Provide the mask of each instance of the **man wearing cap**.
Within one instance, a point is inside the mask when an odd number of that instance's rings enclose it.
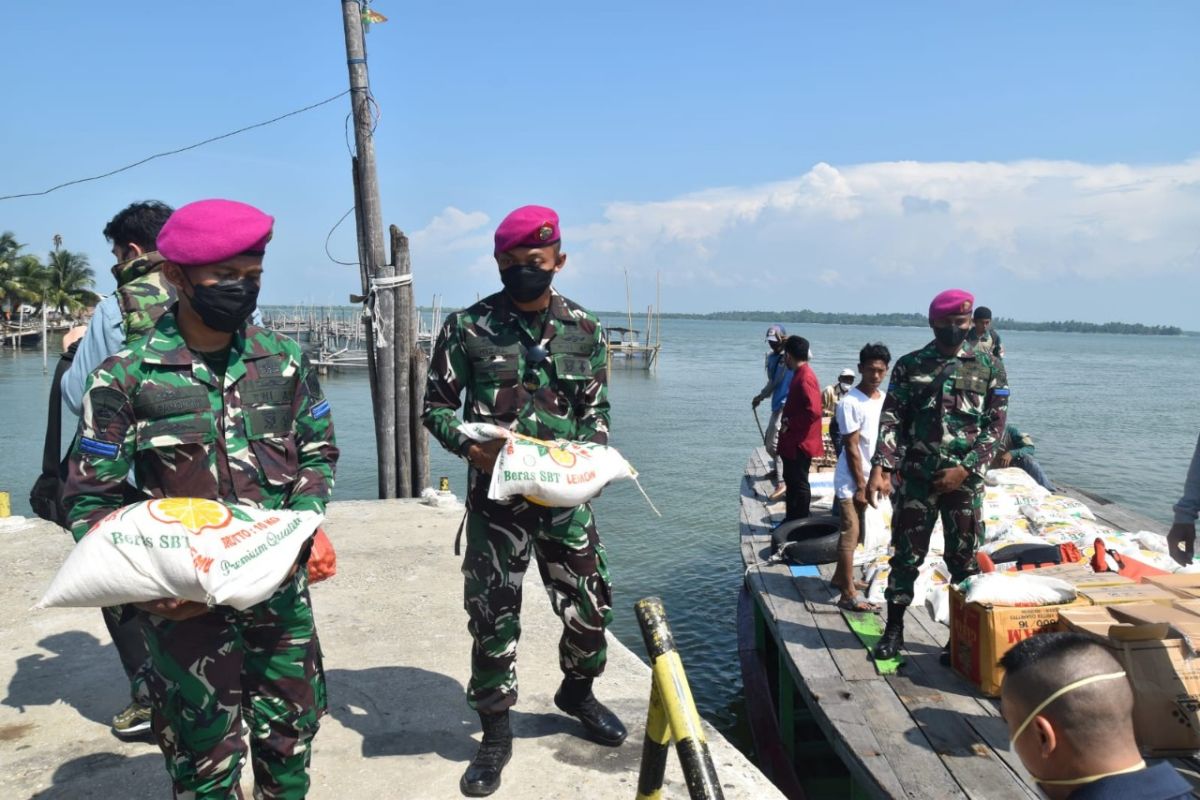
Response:
[[[595,699],[591,685],[604,669],[606,658],[605,630],[611,620],[611,587],[606,559],[590,506],[547,508],[521,500],[505,504],[487,499],[488,482],[502,441],[477,444],[460,429],[459,406],[466,421],[491,423],[537,438],[607,443],[609,421],[606,344],[599,318],[550,288],[555,275],[565,267],[557,213],[543,206],[525,206],[510,213],[496,229],[494,253],[504,289],[446,318],[430,363],[423,421],[444,448],[469,460],[466,528],[467,548],[463,564],[465,604],[473,643],[467,701],[479,715],[484,738],[459,785],[469,797],[494,793],[513,747],[508,710],[517,702],[516,647],[520,628],[521,582],[533,552],[553,608],[564,623],[558,662],[564,677],[554,699],[559,709],[579,719],[590,737],[602,745],[618,746],[627,734],[619,719]]]
[[[170,216],[157,239],[164,277],[172,284],[178,299],[148,333],[102,363],[85,388],[79,434],[71,456],[64,499],[78,542],[98,520],[122,505],[122,485],[131,469],[139,490],[153,497],[198,497],[274,509],[323,511],[331,493],[337,456],[329,403],[323,396],[315,373],[294,341],[246,323],[257,303],[265,248],[272,232],[273,218],[244,203],[209,199],[186,205]],[[265,601],[244,611],[168,598],[136,605],[146,615],[152,724],[178,798],[241,798],[238,786],[245,749],[241,732],[243,719],[248,729],[257,797],[300,799],[307,793],[310,745],[325,707],[325,688],[305,569],[299,568]]]
[[[873,653],[877,659],[894,659],[903,644],[903,616],[914,599],[914,583],[927,552],[932,529],[940,513],[945,535],[944,557],[955,585],[979,569],[974,556],[982,530],[981,512],[984,476],[1004,435],[1009,388],[1002,361],[989,354],[977,351],[965,342],[971,325],[972,294],[956,289],[939,293],[930,304],[928,318],[935,338],[928,345],[899,359],[894,366],[880,418],[879,435],[866,495],[872,504],[892,493],[892,472],[901,479],[893,502],[891,571],[885,596],[888,602],[887,626]]]
[[[838,404],[849,392],[853,387],[855,376],[854,370],[845,367],[839,374],[837,381],[824,388],[822,392],[822,413],[824,417],[829,418],[829,435],[836,456],[840,457],[842,449],[842,437],[838,426],[836,414]]]
[[[1002,359],[1004,352],[999,333],[992,328],[992,312],[987,306],[980,306],[974,309],[973,318],[973,325],[967,339],[977,351],[981,351]]]
[[[752,400],[752,408],[756,409],[765,398],[771,398],[771,414],[764,438],[764,444],[770,464],[770,479],[778,487],[780,481],[777,449],[782,410],[786,402],[793,374],[787,367],[782,348],[788,336],[783,325],[774,324],[769,327],[766,334],[766,341],[769,349],[765,359],[767,381],[763,388]]]

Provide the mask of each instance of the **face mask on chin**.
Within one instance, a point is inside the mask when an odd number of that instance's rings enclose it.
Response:
[[[242,327],[256,308],[260,287],[256,281],[250,279],[226,280],[211,285],[195,284],[188,278],[193,293],[188,297],[192,307],[205,325],[215,330],[227,333],[234,333]]]
[[[500,271],[501,281],[506,291],[513,300],[520,303],[528,303],[536,300],[542,296],[551,285],[555,272],[551,270],[545,270],[534,264],[515,264]]]
[[[947,327],[935,327],[933,330],[936,341],[940,344],[947,347],[958,347],[964,342],[970,329],[953,326]]]

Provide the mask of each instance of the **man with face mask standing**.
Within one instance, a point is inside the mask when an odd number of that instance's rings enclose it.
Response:
[[[156,248],[157,235],[174,210],[162,202],[150,200],[134,203],[121,210],[106,224],[103,233],[117,262],[112,268],[117,289],[98,305],[61,382],[61,396],[73,414],[80,414],[86,379],[102,362],[151,330],[159,318],[175,301],[175,290],[162,276],[162,259]],[[111,731],[120,738],[126,739],[150,735],[151,711],[145,685],[144,666],[148,658],[142,632],[144,618],[132,606],[116,606],[102,609],[103,618],[130,684],[131,703],[112,718]],[[135,488],[127,485],[127,503],[140,499]],[[64,338],[64,347],[68,347],[81,329],[73,329]]]
[[[604,669],[606,658],[605,630],[611,620],[611,588],[605,553],[590,506],[547,508],[519,500],[506,505],[487,499],[488,482],[502,441],[478,444],[464,434],[456,412],[462,404],[464,421],[492,423],[532,437],[607,443],[609,419],[606,346],[599,318],[550,288],[554,277],[565,265],[556,212],[542,206],[525,206],[510,213],[496,229],[494,253],[504,289],[447,318],[431,358],[423,421],[444,448],[469,460],[466,530],[467,547],[463,565],[465,606],[473,644],[467,702],[480,716],[483,738],[459,785],[467,796],[487,796],[500,787],[501,771],[511,756],[512,738],[508,712],[519,696],[515,667],[524,574],[534,553],[553,608],[565,624],[558,662],[564,677],[554,699],[560,709],[580,720],[592,740],[607,746],[620,746],[627,732],[617,716],[595,699],[591,685]]]
[[[246,323],[256,305],[273,218],[244,203],[208,199],[182,207],[169,217],[157,240],[163,275],[174,287],[178,302],[160,317],[150,332],[104,362],[92,375],[85,389],[79,435],[71,456],[64,498],[77,542],[98,521],[123,504],[123,485],[131,470],[139,490],[153,497],[198,497],[266,508],[323,511],[332,491],[337,455],[330,409],[313,370],[294,341]],[[205,799],[242,797],[238,785],[245,750],[242,721],[248,726],[257,797],[300,799],[307,793],[310,745],[325,707],[325,689],[303,555],[292,574],[267,600],[244,611],[169,598],[136,604],[145,615],[153,728],[177,797]]]
[[[893,659],[903,645],[903,617],[913,600],[914,584],[926,554],[932,529],[940,513],[945,534],[945,560],[955,585],[979,569],[974,556],[982,530],[981,513],[984,476],[1004,435],[1009,390],[1003,363],[990,354],[976,351],[965,342],[971,325],[972,294],[956,289],[942,292],[930,303],[928,319],[935,339],[921,349],[899,358],[894,367],[880,417],[879,433],[866,495],[871,505],[892,493],[892,472],[902,479],[893,503],[891,571],[885,595],[888,603],[886,628],[874,651],[875,659]]]

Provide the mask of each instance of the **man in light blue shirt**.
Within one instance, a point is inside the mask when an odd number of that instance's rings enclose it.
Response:
[[[780,483],[776,458],[777,454],[776,450],[782,410],[787,398],[793,372],[787,368],[783,353],[783,345],[787,337],[785,328],[781,325],[771,325],[767,330],[766,341],[770,349],[766,356],[765,363],[767,383],[752,401],[752,408],[756,408],[765,399],[770,397],[772,413],[764,437],[764,443],[771,467],[771,480],[776,486]]]

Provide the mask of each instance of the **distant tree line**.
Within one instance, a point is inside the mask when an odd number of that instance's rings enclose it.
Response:
[[[805,309],[797,311],[764,312],[760,311],[732,311],[701,314],[671,313],[662,314],[664,318],[739,321],[792,324],[838,324],[880,326],[924,327],[928,324],[926,316],[918,313],[884,313],[872,314],[821,312]],[[993,323],[998,330],[1040,331],[1175,336],[1183,335],[1184,331],[1180,327],[1117,322],[1095,323],[1078,321],[1024,322],[998,317]]]
[[[44,263],[38,256],[22,252],[26,246],[18,243],[12,231],[4,231],[0,236],[0,316],[11,319],[17,318],[22,304],[32,306],[35,314],[40,314],[43,306],[62,314],[74,315],[99,302],[99,297],[94,291],[94,275],[86,256],[57,246],[49,252]]]

